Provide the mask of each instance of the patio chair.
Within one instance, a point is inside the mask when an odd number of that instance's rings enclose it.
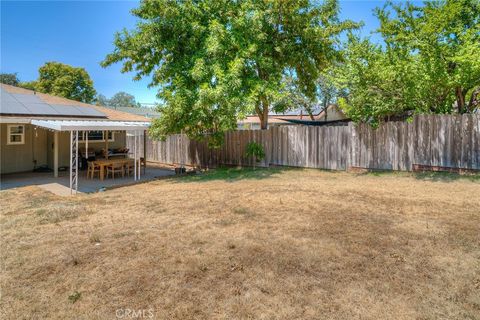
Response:
[[[125,172],[124,167],[124,163],[115,163],[111,164],[106,167],[107,169],[107,179],[110,174],[112,178],[113,180],[116,174],[121,174],[123,179]]]
[[[100,166],[96,165],[94,162],[90,161],[88,161],[87,175],[87,179],[90,177],[92,180],[94,177],[95,173],[98,173],[99,177],[100,175]]]
[[[134,173],[135,168],[134,166],[134,162],[128,162],[126,163],[125,164],[125,173],[126,173],[129,178],[130,176],[130,175]]]

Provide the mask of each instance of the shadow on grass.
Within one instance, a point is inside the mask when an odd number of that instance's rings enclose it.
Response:
[[[390,171],[384,170],[386,171],[381,171],[367,172],[360,175],[384,176],[412,177],[418,180],[430,181],[437,182],[452,182],[460,180],[476,182],[480,182],[480,173],[468,174],[463,174],[444,172],[408,172]]]
[[[287,168],[258,168],[254,169],[250,167],[242,168],[220,167],[204,173],[195,175],[189,175],[181,177],[176,181],[181,182],[206,182],[211,181],[222,180],[228,182],[233,182],[243,180],[259,180],[268,178],[276,174],[293,169]]]
[[[239,168],[227,167],[220,167],[204,173],[195,175],[190,175],[179,177],[175,180],[180,183],[187,182],[197,182],[220,181],[233,182],[243,180],[260,180],[268,178],[280,173],[293,170],[315,170],[324,171],[330,173],[337,173],[345,171],[336,171],[317,169],[307,169],[288,167],[281,167],[259,168],[254,169],[250,167]],[[361,176],[396,177],[410,177],[419,180],[438,182],[471,181],[480,183],[480,173],[472,174],[462,174],[443,172],[407,172],[382,170],[363,173],[358,173],[354,175]]]

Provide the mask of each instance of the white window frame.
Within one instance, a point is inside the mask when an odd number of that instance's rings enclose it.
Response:
[[[25,125],[12,124],[7,126],[7,145],[21,145],[25,144]],[[12,135],[19,136],[21,136],[21,141],[16,142],[18,141],[13,142],[11,141],[11,137]],[[22,133],[11,133],[11,129],[14,128],[19,128],[17,127],[22,127]]]
[[[88,142],[90,143],[94,143],[99,142],[97,143],[105,142],[105,130],[88,130],[91,131],[102,131],[102,139],[100,140],[93,140],[89,139]],[[84,132],[79,132],[79,143],[85,143],[86,141],[86,135],[87,131],[82,131]],[[113,131],[109,131],[110,134],[111,132],[111,139],[108,139],[109,142],[115,142],[115,132]]]

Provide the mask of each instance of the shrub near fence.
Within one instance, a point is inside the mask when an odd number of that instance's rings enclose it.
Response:
[[[255,141],[263,145],[265,152],[265,159],[258,165],[263,166],[273,165],[316,168],[339,170],[345,170],[351,167],[374,169],[410,171],[416,166],[443,167],[480,170],[480,115],[470,114],[466,115],[428,115],[416,116],[412,122],[387,122],[375,129],[366,124],[356,124],[351,123],[347,126],[283,126],[273,127],[267,130],[246,130],[226,132],[224,145],[218,149],[209,149],[206,142],[191,140],[183,135],[171,135],[164,141],[153,141],[147,137],[146,148],[147,160],[168,164],[180,164],[205,167],[213,167],[221,165],[253,166],[253,160],[245,156],[246,145],[251,141]],[[134,140],[127,136],[127,144],[130,148]]]

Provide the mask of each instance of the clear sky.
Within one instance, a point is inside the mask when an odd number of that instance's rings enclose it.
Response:
[[[135,18],[130,14],[130,10],[138,5],[138,1],[7,1],[1,0],[1,45],[0,72],[17,72],[21,81],[28,81],[35,80],[38,75],[38,68],[48,61],[56,61],[79,67],[85,68],[92,78],[96,91],[110,97],[118,91],[124,91],[134,95],[140,103],[150,103],[155,101],[157,89],[147,87],[149,79],[133,82],[131,74],[121,74],[119,64],[104,69],[99,64],[109,52],[113,50],[113,41],[114,33],[124,28],[131,29],[135,26]],[[361,33],[368,35],[379,26],[371,11],[378,6],[382,6],[383,1],[341,1],[341,17],[366,23]]]

